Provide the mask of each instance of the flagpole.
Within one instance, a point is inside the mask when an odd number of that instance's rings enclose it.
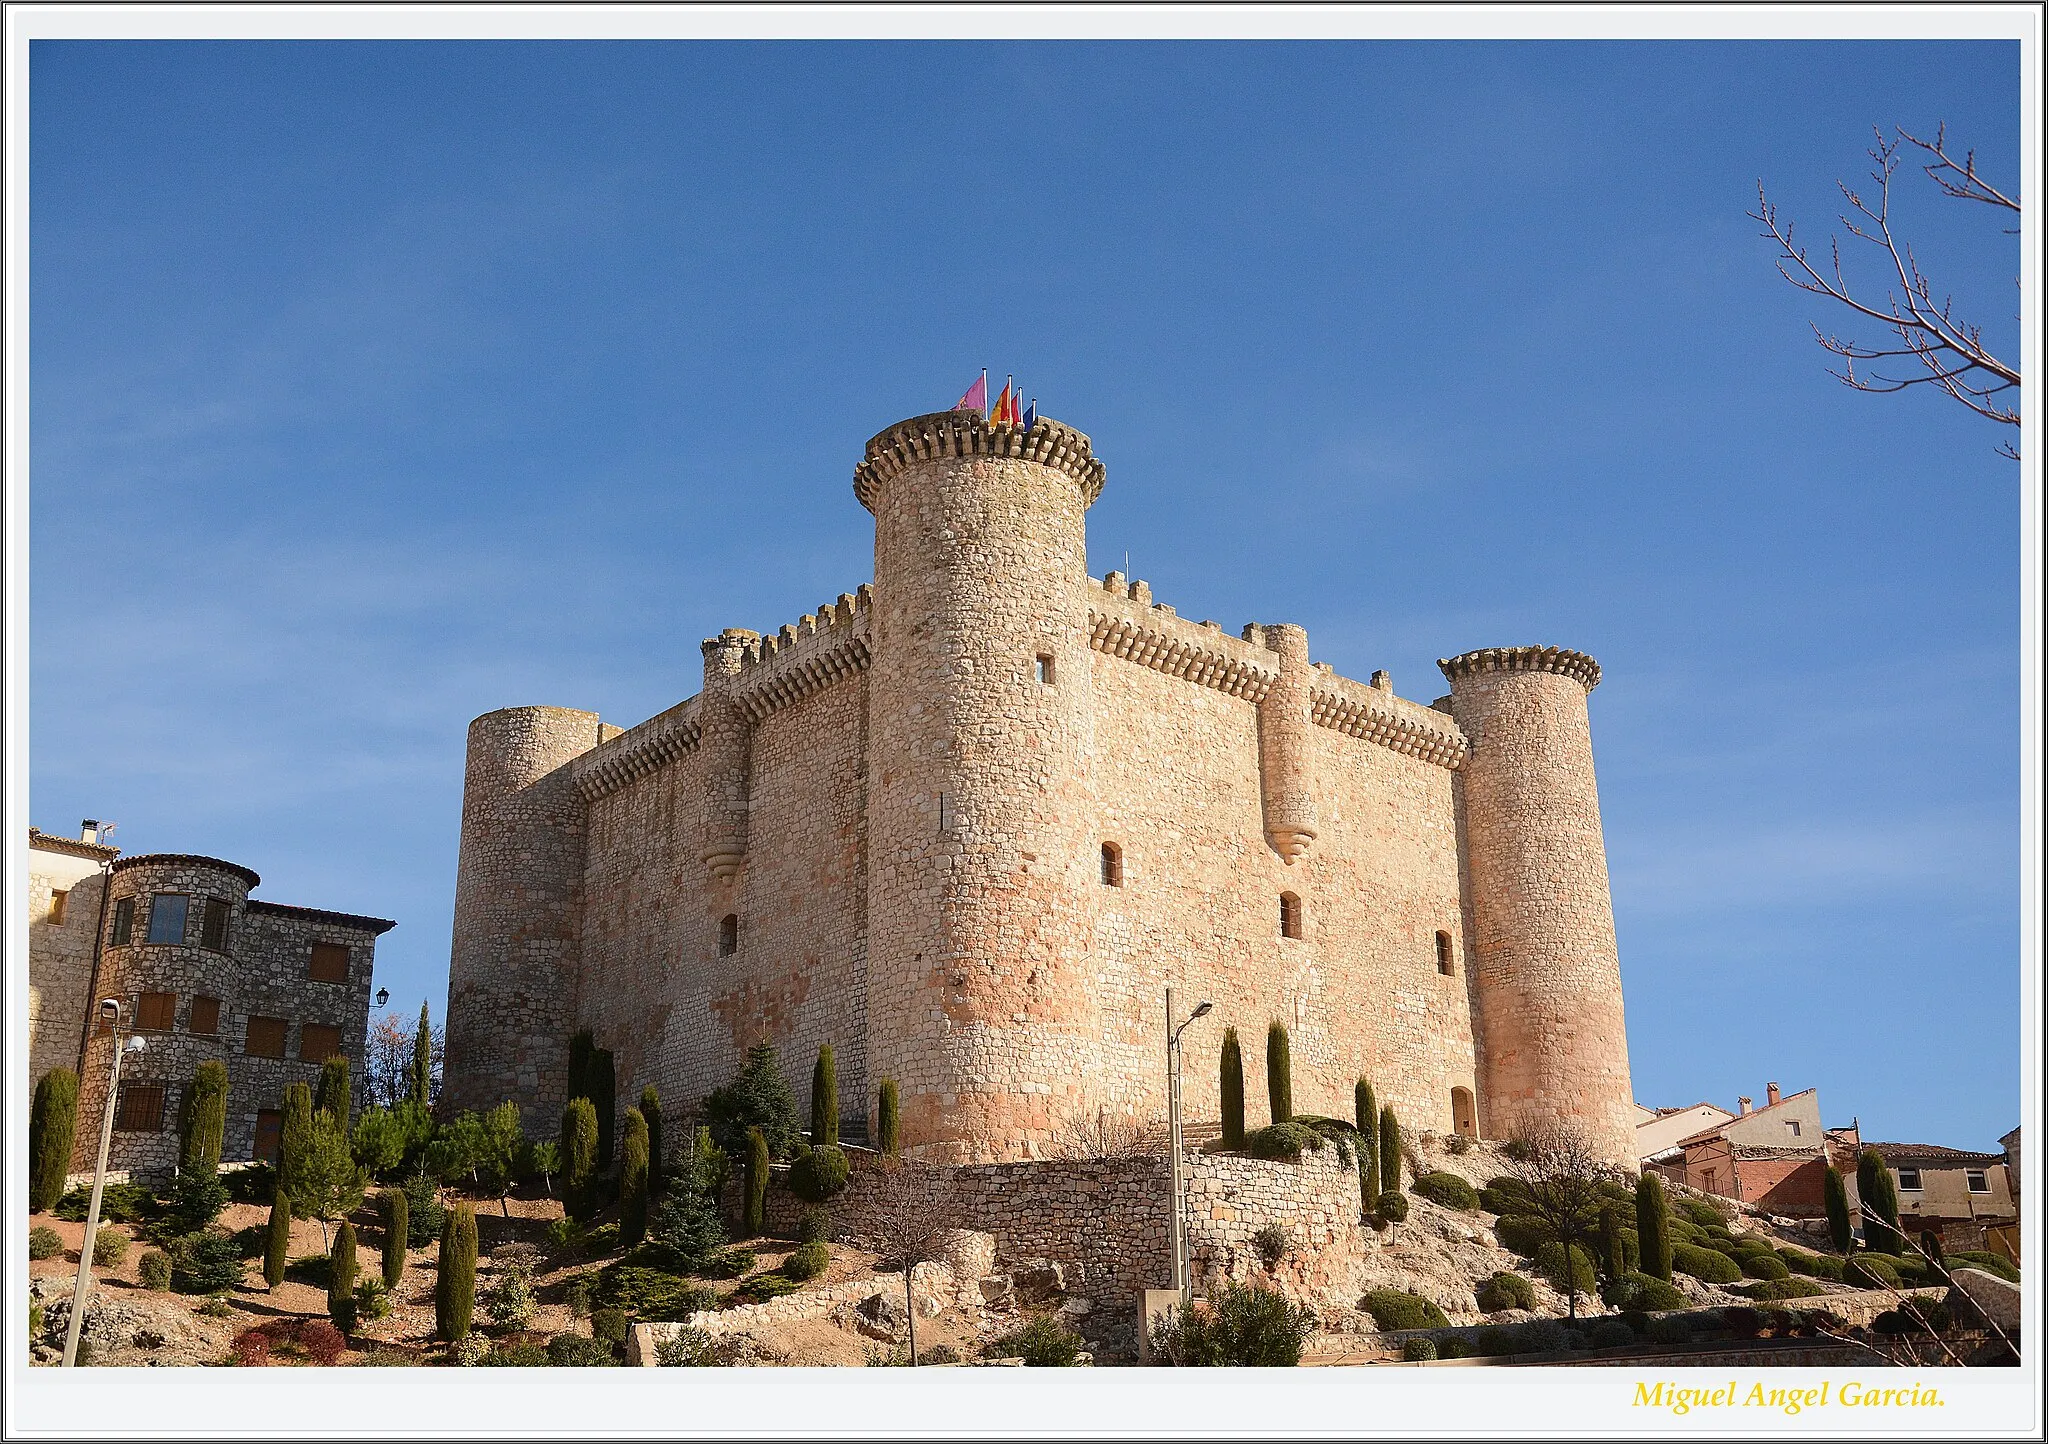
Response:
[[[987,387],[987,369],[982,367],[982,385],[984,405],[984,423],[987,424],[989,417],[989,395]]]

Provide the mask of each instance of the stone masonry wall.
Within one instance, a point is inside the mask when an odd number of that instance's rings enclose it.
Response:
[[[27,1081],[31,1086],[54,1067],[76,1070],[89,1007],[95,932],[105,883],[96,863],[86,859],[30,851],[29,901],[29,1048]],[[65,910],[61,923],[50,918],[53,892],[65,892]]]

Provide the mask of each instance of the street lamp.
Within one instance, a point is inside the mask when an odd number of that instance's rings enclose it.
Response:
[[[1170,1246],[1172,1257],[1173,1286],[1179,1294],[1183,1310],[1189,1305],[1191,1288],[1181,1178],[1181,1113],[1180,1092],[1181,1034],[1197,1019],[1209,1013],[1213,1005],[1208,1001],[1201,1002],[1186,1019],[1178,1022],[1173,989],[1166,988],[1166,1017],[1169,1076],[1168,1099],[1170,1189],[1172,1202],[1170,1213]]]
[[[100,1017],[105,1021],[114,1040],[97,1160],[61,1367],[74,1367],[88,1290],[100,1213],[122,1062],[125,1053],[142,1051],[145,1039],[132,1034],[123,1045],[120,1036],[121,1004],[114,998],[102,998],[99,1005]]]
[[[375,997],[376,1006],[381,1009],[387,1005],[390,996],[388,988],[380,987]]]

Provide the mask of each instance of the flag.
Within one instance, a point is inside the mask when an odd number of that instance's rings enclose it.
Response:
[[[972,410],[986,414],[987,408],[987,378],[985,368],[980,377],[955,404],[952,409],[958,411]]]
[[[1010,384],[1006,381],[990,419],[997,425],[1012,420],[1011,408],[1013,404]]]
[[[1022,424],[1023,430],[1027,432],[1032,429],[1036,421],[1036,402],[1034,396],[1025,411]]]

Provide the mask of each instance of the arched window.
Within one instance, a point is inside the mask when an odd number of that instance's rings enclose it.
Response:
[[[1472,1093],[1467,1088],[1455,1087],[1452,1092],[1454,1131],[1457,1135],[1477,1139],[1476,1115]]]
[[[1283,937],[1297,939],[1303,937],[1301,901],[1298,896],[1290,892],[1281,894],[1280,899],[1280,930]]]
[[[720,957],[736,953],[738,941],[738,920],[736,914],[728,914],[720,920],[718,950]]]
[[[1447,931],[1437,931],[1435,936],[1437,963],[1440,974],[1447,976],[1453,976],[1455,972],[1453,946],[1451,936]]]
[[[1121,887],[1123,879],[1123,867],[1121,850],[1115,843],[1106,841],[1101,845],[1100,858],[1100,880],[1103,886]]]

